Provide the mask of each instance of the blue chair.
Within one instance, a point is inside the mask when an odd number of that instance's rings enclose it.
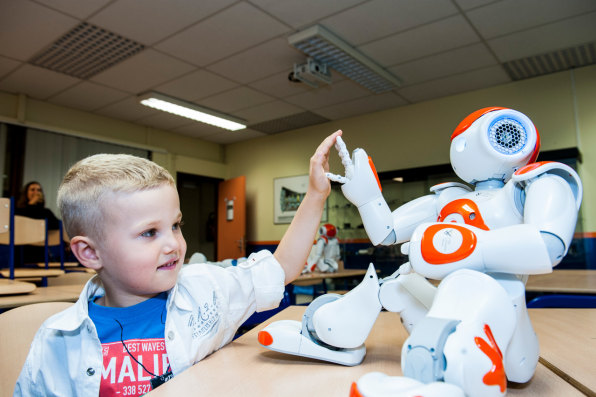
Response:
[[[536,297],[527,303],[527,308],[596,308],[596,295],[582,295],[560,294],[550,294]]]

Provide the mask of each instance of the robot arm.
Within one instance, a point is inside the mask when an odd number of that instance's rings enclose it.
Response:
[[[535,226],[540,232],[547,248],[552,266],[556,266],[566,254],[572,241],[578,214],[582,198],[582,185],[578,175],[574,170],[565,164],[553,162],[541,162],[531,164],[518,170],[512,177],[512,181],[525,192],[525,201],[523,205],[524,223]]]

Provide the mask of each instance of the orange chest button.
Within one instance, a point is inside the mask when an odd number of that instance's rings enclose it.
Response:
[[[430,226],[425,230],[421,240],[421,253],[424,260],[429,264],[438,265],[455,262],[464,259],[473,253],[477,244],[477,237],[472,231],[464,227],[454,224],[446,223],[444,224],[434,224]]]

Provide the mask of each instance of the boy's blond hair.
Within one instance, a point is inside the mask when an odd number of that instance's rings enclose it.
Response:
[[[104,216],[103,209],[110,204],[103,201],[106,194],[120,192],[129,193],[158,187],[165,184],[175,187],[174,180],[168,171],[150,160],[126,154],[97,154],[81,160],[72,166],[65,176],[58,190],[57,202],[66,231],[69,236],[88,236],[96,238],[102,238]]]

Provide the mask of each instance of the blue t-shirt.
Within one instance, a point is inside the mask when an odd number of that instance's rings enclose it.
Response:
[[[152,298],[133,306],[122,308],[107,307],[99,305],[93,302],[99,297],[92,298],[89,302],[89,315],[95,325],[102,345],[103,361],[103,366],[100,389],[100,396],[139,396],[151,391],[150,379],[163,374],[169,370],[169,364],[164,339],[165,329],[167,292],[164,292]]]

